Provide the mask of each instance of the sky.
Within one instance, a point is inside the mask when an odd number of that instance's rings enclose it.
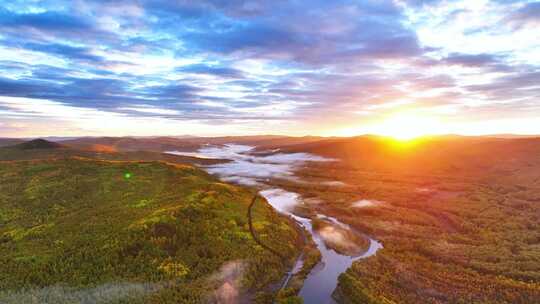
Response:
[[[409,0],[379,1],[266,1],[214,0],[182,1],[166,0],[144,1],[118,1],[0,0],[0,137],[64,136],[233,135],[268,134],[347,136],[367,133],[392,134],[396,132],[438,134],[449,133],[471,135],[502,133],[540,134],[540,2],[503,0],[491,1],[470,0],[464,1]]]

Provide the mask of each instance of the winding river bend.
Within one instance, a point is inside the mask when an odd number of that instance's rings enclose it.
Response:
[[[255,186],[261,189],[260,195],[266,198],[270,205],[279,212],[289,216],[310,233],[318,249],[321,253],[321,260],[311,271],[304,282],[299,294],[303,299],[305,303],[319,303],[324,304],[335,303],[331,296],[337,285],[338,276],[349,268],[355,260],[365,258],[375,254],[383,246],[378,241],[368,238],[369,244],[367,251],[360,255],[353,257],[339,253],[325,245],[323,238],[314,230],[311,219],[295,215],[293,211],[296,205],[301,204],[301,198],[299,194],[274,187],[267,183],[273,178],[296,179],[294,172],[298,165],[311,161],[334,161],[322,157],[306,153],[277,153],[263,156],[250,153],[253,147],[242,145],[235,145],[231,144],[223,146],[209,146],[202,148],[196,152],[182,152],[172,151],[167,153],[207,158],[232,160],[230,162],[213,165],[205,167],[208,172],[217,175],[223,180],[251,186]],[[334,218],[319,214],[317,218],[322,218],[342,228],[354,232],[350,227]],[[300,270],[302,263],[300,258],[289,276]]]

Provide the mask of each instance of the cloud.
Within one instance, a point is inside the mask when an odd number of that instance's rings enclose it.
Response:
[[[322,185],[334,187],[344,187],[349,185],[345,183],[340,181],[324,181],[320,183]]]
[[[80,78],[67,75],[68,70],[45,67],[36,71],[33,78],[22,78],[17,80],[0,77],[0,96],[8,96],[55,100],[69,105],[86,108],[115,110],[142,105],[152,106],[159,98],[159,104],[173,106],[193,98],[198,89],[193,86],[175,83],[162,85],[146,86],[132,90],[130,81],[116,78]],[[161,114],[154,111],[138,111],[147,114]],[[181,113],[180,109],[170,109],[177,114]]]
[[[95,19],[91,15],[81,14],[73,9],[69,9],[73,3],[65,3],[67,10],[39,10],[42,12],[19,12],[10,10],[0,7],[0,29],[2,29],[4,35],[13,39],[22,40],[27,39],[33,41],[45,41],[51,39],[63,40],[68,39],[81,43],[92,41],[110,42],[114,40],[117,36],[114,32],[102,29],[98,25]]]
[[[526,27],[534,27],[540,25],[540,2],[532,2],[522,5],[521,7],[510,14],[505,18],[505,22],[511,26],[515,29],[520,29]]]
[[[274,209],[282,213],[291,213],[296,206],[300,204],[300,196],[296,193],[286,191],[282,189],[275,188],[273,189],[268,189],[260,191],[259,194],[269,201]]]
[[[208,1],[192,5],[184,4],[174,4],[174,8],[160,2],[160,7],[154,3],[149,6],[161,19],[160,26],[167,28],[173,25],[180,18],[186,19],[189,24],[199,29],[194,31],[177,31],[178,35],[190,48],[220,54],[232,54],[236,56],[290,60],[320,65],[335,60],[348,60],[343,56],[354,56],[358,58],[398,56],[411,54],[418,55],[421,51],[413,31],[408,30],[400,21],[403,17],[398,8],[389,1],[376,4],[369,2],[355,3],[345,2],[335,2],[331,5],[323,1],[317,1],[308,6],[302,3],[284,2],[277,4],[268,4],[254,1],[249,4],[232,2],[225,4]]]
[[[211,122],[195,119],[170,120],[160,119],[160,116],[169,116],[161,114],[146,113],[135,115],[124,110],[114,111],[82,107],[69,106],[63,103],[44,99],[36,99],[20,97],[0,97],[0,113],[3,122],[7,123],[1,127],[12,130],[25,137],[46,136],[52,134],[58,134],[74,136],[78,134],[96,135],[107,134],[111,136],[124,136],[131,135],[134,129],[144,126],[144,132],[139,134],[147,136],[155,135],[154,130],[161,130],[168,135],[175,135],[180,129],[187,133],[191,130],[195,130],[201,134],[215,134],[215,128]],[[230,120],[225,123],[221,120],[219,123],[220,135],[238,134],[238,121]]]
[[[442,1],[440,0],[406,0],[404,1],[407,5],[421,7],[435,4]]]
[[[473,67],[479,67],[493,65],[498,63],[501,61],[499,56],[491,54],[466,54],[452,53],[441,61],[444,63],[450,65],[457,65]]]
[[[540,86],[538,86],[540,79],[540,71],[522,71],[504,75],[500,77],[494,78],[491,82],[482,84],[475,84],[464,87],[470,92],[476,94],[480,94],[489,100],[501,100],[500,104],[489,103],[484,105],[484,109],[490,108],[491,113],[497,115],[499,110],[505,109],[507,115],[514,111],[521,111],[527,112],[536,111],[540,106],[536,101],[540,96]],[[517,100],[517,102],[509,102],[509,101]]]
[[[380,206],[385,204],[385,203],[380,201],[374,200],[361,199],[361,200],[354,202],[351,205],[351,207],[356,208],[364,208],[375,207]]]
[[[19,46],[28,50],[37,51],[57,55],[68,58],[76,60],[90,61],[101,62],[105,60],[102,56],[93,55],[89,49],[85,47],[76,47],[68,45],[55,43],[48,44],[32,43],[27,43]]]
[[[161,108],[145,105],[140,105],[137,107],[127,107],[119,108],[119,110],[124,110],[128,111],[144,113],[148,113],[162,115],[178,115],[182,112],[175,110]]]
[[[275,153],[277,154],[266,155],[268,156],[254,157],[252,158],[252,162],[258,163],[281,164],[298,164],[309,161],[319,162],[326,161],[335,161],[335,159],[331,159],[307,153],[287,153],[289,154],[281,153]]]
[[[176,69],[176,71],[196,74],[200,74],[211,75],[228,78],[244,78],[242,71],[232,68],[215,66],[203,64],[195,64],[181,67]]]
[[[39,30],[50,30],[54,31],[59,30],[63,31],[68,30],[86,30],[91,28],[91,25],[83,19],[77,18],[71,15],[57,12],[27,13],[13,13],[6,10],[0,10],[0,27],[9,28],[23,28],[28,27]]]
[[[467,4],[463,1],[303,1],[166,1],[162,0],[128,1],[72,1],[53,0],[41,2],[7,2],[0,5],[0,72],[0,96],[20,97],[58,102],[67,106],[115,113],[132,117],[155,117],[172,126],[177,121],[204,122],[209,127],[233,122],[241,133],[256,133],[272,132],[303,135],[368,122],[403,108],[417,106],[427,111],[453,106],[455,119],[466,113],[473,119],[482,113],[455,105],[469,105],[472,98],[490,103],[492,112],[507,111],[507,104],[514,105],[515,113],[532,108],[494,86],[499,83],[520,98],[531,99],[537,95],[534,88],[523,89],[539,66],[536,25],[538,6],[536,2],[510,1]],[[134,133],[146,131],[136,127]]]
[[[250,24],[235,26],[229,29],[195,33],[187,33],[182,37],[195,47],[205,51],[224,53],[231,53],[237,51],[243,51],[261,55],[279,52],[278,49],[282,47],[284,52],[288,52],[295,48],[304,47],[309,47],[309,41],[302,41],[302,37],[297,36],[292,32],[287,31],[277,27],[266,24],[248,23]]]

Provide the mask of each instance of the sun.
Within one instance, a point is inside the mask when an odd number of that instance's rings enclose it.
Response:
[[[449,134],[450,127],[444,119],[437,114],[418,110],[407,110],[396,112],[375,116],[365,123],[341,129],[331,134],[335,135],[339,133],[339,136],[354,136],[360,134],[372,134],[391,138],[400,141],[410,141],[419,137],[434,135]]]
[[[408,140],[427,135],[438,133],[439,127],[438,121],[432,117],[428,117],[412,113],[397,113],[385,119],[381,122],[373,127],[373,133],[380,135],[387,136],[400,140]]]

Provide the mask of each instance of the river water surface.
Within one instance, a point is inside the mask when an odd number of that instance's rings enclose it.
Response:
[[[218,175],[222,180],[252,186],[256,186],[263,190],[259,192],[278,212],[292,217],[300,225],[310,233],[318,249],[321,253],[321,261],[312,270],[307,277],[299,294],[303,299],[305,303],[319,303],[324,304],[335,303],[331,296],[337,285],[338,276],[349,268],[355,260],[365,258],[375,254],[382,246],[378,241],[369,238],[369,249],[360,256],[353,257],[339,253],[326,246],[321,236],[313,230],[311,219],[298,216],[293,213],[295,206],[302,203],[300,195],[296,193],[273,187],[269,183],[272,178],[281,178],[298,180],[294,173],[298,166],[311,161],[333,161],[333,160],[306,153],[277,153],[269,155],[258,155],[250,153],[254,147],[234,144],[221,146],[209,146],[202,148],[196,152],[182,152],[172,151],[167,153],[207,158],[224,159],[232,160],[228,162],[204,167],[209,173]],[[326,220],[345,229],[353,231],[349,226],[340,222],[334,218],[319,214],[318,217]],[[300,270],[302,263],[301,258],[289,276]]]

